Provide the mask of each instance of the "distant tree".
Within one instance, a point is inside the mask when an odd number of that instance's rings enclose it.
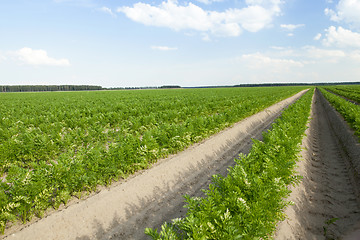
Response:
[[[98,90],[102,90],[104,89],[100,86],[84,85],[9,85],[5,86],[0,86],[0,92],[31,92],[50,91],[81,91]]]
[[[170,87],[170,89],[177,88],[181,88],[181,86],[175,85],[164,85],[158,88],[165,88],[169,89]]]

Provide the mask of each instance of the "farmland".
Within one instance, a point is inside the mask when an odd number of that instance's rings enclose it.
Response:
[[[347,85],[341,86],[341,85],[339,86],[328,86],[324,88],[331,91],[333,91],[332,92],[344,97],[355,102],[359,104],[360,102],[360,85],[350,86],[345,86]]]
[[[310,108],[317,110],[317,115],[324,115],[319,104],[319,91],[315,95],[317,100],[312,101],[313,90],[288,98],[304,88],[282,87],[278,88],[248,88],[134,91],[5,94],[0,96],[5,107],[1,110],[1,208],[1,219],[3,226],[44,216],[49,208],[64,209],[65,204],[95,191],[102,185],[112,186],[109,191],[101,191],[95,196],[78,201],[78,205],[71,205],[61,213],[57,212],[30,227],[38,233],[42,229],[50,229],[37,237],[45,239],[56,238],[73,238],[81,236],[86,238],[144,238],[144,227],[158,228],[166,221],[160,234],[150,228],[145,231],[154,238],[202,238],[231,239],[237,236],[247,238],[261,237],[266,238],[275,231],[276,223],[284,217],[283,211],[289,203],[286,199],[290,192],[288,186],[301,182],[299,175],[294,175],[300,147],[308,123],[313,132],[319,131],[309,119]],[[27,228],[8,239],[21,239],[22,234],[31,234],[31,228]],[[181,195],[190,195],[186,198],[188,211],[184,215]],[[140,170],[140,174],[116,185],[112,182],[127,178]],[[349,162],[356,165],[349,149]],[[104,227],[94,231],[93,223]],[[141,171],[158,162],[151,170]],[[72,217],[63,222],[65,214]],[[260,134],[271,126],[271,131]],[[356,215],[349,218],[357,222]],[[170,219],[182,217],[172,223]],[[332,196],[331,201],[336,202],[336,197]],[[184,152],[171,156],[186,148]],[[252,142],[251,138],[260,139]],[[203,193],[200,189],[208,189]],[[274,120],[281,114],[281,118]]]
[[[303,156],[309,164],[299,163],[306,169],[298,175],[295,170],[297,155],[310,111],[311,96],[309,91],[305,96],[284,111],[281,118],[273,124],[272,129],[265,134],[262,142],[255,141],[248,155],[239,157],[234,168],[230,168],[227,176],[215,175],[213,181],[205,192],[206,196],[202,198],[186,196],[186,206],[188,210],[184,218],[173,219],[171,223],[164,223],[161,227],[161,232],[148,228],[145,232],[154,239],[259,239],[267,238],[275,231],[278,221],[284,220],[282,213],[289,202],[283,201],[292,193],[291,198],[295,206],[287,207],[286,215],[292,210],[299,211],[295,219],[291,219],[289,224],[282,222],[276,233],[276,239],[301,238],[307,239],[314,237],[337,238],[354,231],[354,227],[360,220],[356,207],[347,207],[343,208],[339,206],[356,206],[359,182],[359,166],[360,146],[355,138],[343,133],[348,132],[347,128],[318,92],[314,99],[313,119],[311,126],[312,130],[309,134],[309,150],[304,152],[312,152],[313,156]],[[350,124],[358,135],[359,112],[358,106],[323,90],[322,94],[326,97]],[[300,187],[296,188],[296,195],[289,190],[287,186],[300,183]],[[320,201],[329,202],[328,210],[321,209]],[[319,221],[323,222],[323,233],[317,229]],[[328,180],[324,181],[316,180],[316,187],[311,186],[318,177]],[[332,188],[328,186],[336,183],[339,188]],[[351,236],[359,237],[359,230]],[[289,227],[297,230],[285,231]],[[335,123],[329,124],[330,119]],[[331,225],[337,221],[336,226]],[[319,107],[320,101],[323,107]],[[305,192],[311,192],[308,196]]]
[[[358,223],[360,222],[359,209],[359,167],[360,145],[359,138],[354,136],[354,132],[335,109],[325,100],[334,96],[338,99],[345,100],[334,95],[324,97],[318,90],[314,97],[311,116],[311,121],[309,127],[306,131],[307,136],[303,142],[303,150],[301,154],[303,160],[298,163],[297,171],[299,171],[303,178],[299,185],[291,188],[292,191],[288,200],[293,201],[294,205],[287,208],[285,212],[290,217],[285,221],[281,223],[275,239],[291,239],[299,237],[303,239],[358,239],[360,235]],[[346,104],[342,108],[347,109]]]
[[[360,92],[356,92],[354,87],[354,91],[353,91],[350,96],[348,91],[344,92],[339,92],[340,96],[335,95],[321,89],[322,93],[326,98],[334,107],[345,119],[350,126],[355,130],[355,134],[360,137],[360,105],[352,103],[347,100],[340,97],[341,96],[346,97],[348,97],[353,100],[358,100],[358,97],[360,100]]]
[[[255,238],[264,238],[273,231],[276,223],[282,219],[280,213],[287,204],[284,199],[288,194],[287,185],[292,184],[298,181],[293,169],[296,164],[297,154],[309,115],[312,96],[312,91],[308,91],[301,99],[289,107],[282,115],[281,120],[276,121],[271,130],[264,135],[263,141],[255,141],[248,155],[236,160],[236,166],[229,169],[228,177],[214,176],[213,182],[207,191],[205,198],[186,198],[188,211],[185,219],[178,219],[170,225],[166,224],[162,226],[162,231],[157,233],[147,228],[147,233],[155,239],[167,238],[180,239],[232,239]]]
[[[146,168],[159,159],[182,150],[191,144],[199,141],[242,119],[255,113],[276,102],[294,94],[299,88],[285,88],[218,89],[143,91],[40,93],[7,93],[0,96],[3,106],[0,111],[0,146],[1,202],[0,225],[2,232],[9,221],[20,220],[24,223],[30,220],[33,216],[42,217],[47,208],[52,207],[56,209],[74,196],[81,197],[84,193],[95,190],[97,186],[110,184],[112,180],[124,178],[138,170]]]

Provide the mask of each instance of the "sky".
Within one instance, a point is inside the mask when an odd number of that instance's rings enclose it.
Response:
[[[137,87],[171,85],[178,85],[187,87],[263,83],[303,83],[360,81],[360,0],[175,0],[149,1],[135,0],[0,0],[0,85],[99,85],[105,87]]]

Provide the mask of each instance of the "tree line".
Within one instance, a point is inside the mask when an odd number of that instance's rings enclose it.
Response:
[[[82,85],[6,85],[8,86],[3,85],[5,86],[0,86],[0,92],[31,92],[52,91],[81,91],[98,90],[102,90],[104,89],[100,86]]]

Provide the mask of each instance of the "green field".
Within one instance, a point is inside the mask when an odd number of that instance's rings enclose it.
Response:
[[[349,99],[358,103],[360,103],[360,85],[339,85],[335,86],[328,86],[324,87],[324,88],[333,92],[339,95]]]
[[[300,177],[294,169],[299,158],[300,146],[309,119],[313,90],[310,90],[299,100],[283,112],[281,117],[277,119],[268,132],[263,133],[264,141],[254,141],[249,154],[236,159],[236,165],[229,169],[226,177],[220,175],[214,176],[211,184],[205,192],[206,197],[200,198],[185,196],[187,203],[184,207],[188,209],[185,217],[175,219],[162,225],[160,229],[146,228],[145,233],[155,240],[166,239],[270,239],[280,221],[284,220],[284,209],[289,203],[286,199],[291,190],[287,187],[291,184],[298,184]],[[359,102],[360,96],[360,86],[326,86],[319,89],[332,106],[343,116],[346,121],[355,131],[355,135],[360,136],[360,106],[344,99],[340,96]],[[325,90],[327,89],[341,96],[336,95]]]
[[[319,88],[321,92],[325,97],[338,112],[343,116],[346,121],[352,128],[357,136],[360,137],[360,106],[340,97],[342,96],[350,99],[356,102],[360,100],[360,88],[359,84],[354,86],[337,86],[333,87]],[[341,96],[335,96],[336,95],[325,90],[326,88]]]
[[[295,168],[299,155],[301,142],[309,119],[313,90],[309,91],[285,110],[280,118],[276,120],[271,129],[263,134],[263,141],[255,140],[249,154],[236,159],[236,166],[229,168],[227,177],[219,175],[214,176],[211,184],[205,192],[206,196],[202,198],[186,196],[187,212],[185,217],[175,219],[170,223],[164,223],[159,232],[155,229],[146,228],[145,233],[157,240],[164,239],[269,239],[276,228],[276,224],[284,218],[283,210],[289,203],[286,199],[290,192],[288,185],[295,184],[299,181]]]
[[[300,91],[304,87],[276,87],[272,88],[233,88],[119,91],[71,92],[21,93],[0,93],[1,109],[0,107],[0,230],[4,230],[6,224],[17,219],[26,222],[34,216],[41,217],[46,209],[59,207],[61,203],[65,204],[73,196],[81,197],[84,193],[95,190],[98,185],[106,185],[117,179],[124,178],[138,170],[147,168],[158,159],[179,151],[229,126],[234,123]]]

